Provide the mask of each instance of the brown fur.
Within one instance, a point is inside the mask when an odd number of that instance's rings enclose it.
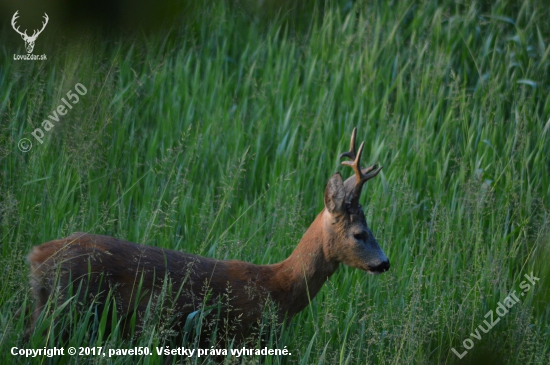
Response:
[[[312,299],[317,294],[325,280],[333,274],[338,264],[327,260],[316,241],[320,238],[314,224],[308,231],[299,246],[287,260],[274,265],[256,265],[236,260],[224,261],[129,242],[106,236],[77,233],[65,238],[48,242],[34,248],[28,257],[31,264],[31,286],[36,302],[33,318],[33,326],[55,286],[66,288],[72,283],[75,293],[79,283],[84,283],[78,302],[86,302],[85,293],[92,295],[99,294],[99,301],[105,300],[109,289],[115,289],[119,315],[129,315],[135,310],[139,318],[145,311],[152,293],[157,298],[166,277],[174,283],[183,283],[183,290],[177,302],[177,309],[183,322],[188,314],[200,308],[203,304],[206,285],[212,291],[211,302],[219,298],[230,289],[232,317],[239,318],[239,328],[233,333],[244,337],[252,325],[259,320],[268,296],[279,305],[279,317],[282,321],[286,315],[289,320],[309,303],[306,286]],[[142,279],[142,286],[150,291],[141,295],[135,307],[137,286]],[[68,299],[62,295],[60,302]],[[101,282],[99,273],[104,274]]]

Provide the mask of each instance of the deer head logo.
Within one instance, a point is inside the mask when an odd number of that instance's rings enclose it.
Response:
[[[34,30],[32,36],[28,36],[26,33],[27,29],[23,32],[19,31],[19,26],[16,27],[16,20],[19,16],[18,15],[18,11],[16,11],[12,18],[11,24],[13,28],[16,32],[20,34],[25,43],[25,47],[28,54],[32,53],[36,40],[39,34],[43,31],[47,24],[49,19],[46,13],[44,13],[44,17],[45,21],[42,24],[42,29],[38,30]]]

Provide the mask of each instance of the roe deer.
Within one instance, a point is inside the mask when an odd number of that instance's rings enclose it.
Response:
[[[338,172],[331,176],[325,188],[323,209],[305,233],[290,257],[278,264],[258,265],[235,260],[225,261],[128,242],[107,236],[78,233],[34,247],[28,258],[31,268],[30,279],[35,305],[27,335],[32,334],[38,318],[55,288],[60,288],[61,300],[67,300],[70,285],[87,289],[80,292],[79,302],[85,302],[85,291],[103,303],[107,300],[107,294],[111,289],[116,302],[117,315],[125,329],[129,328],[131,319],[135,313],[138,331],[151,298],[159,297],[164,283],[168,280],[177,294],[170,299],[172,320],[177,330],[182,328],[188,315],[200,308],[220,300],[230,288],[231,294],[228,298],[230,310],[222,309],[220,318],[238,319],[229,334],[239,343],[261,318],[263,309],[269,300],[276,305],[278,318],[281,323],[290,319],[305,308],[341,263],[375,274],[387,271],[391,265],[367,225],[363,210],[359,202],[363,184],[381,171],[376,165],[363,169],[359,168],[364,143],[355,151],[356,127],[352,133],[350,151],[339,156],[352,159],[341,163],[353,168],[355,175],[344,181]],[[137,296],[137,286],[141,284],[141,296]]]

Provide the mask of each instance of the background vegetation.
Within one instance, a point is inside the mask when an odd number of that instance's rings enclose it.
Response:
[[[337,161],[338,153],[346,150],[352,128],[358,125],[360,140],[366,140],[365,163],[382,163],[384,170],[362,193],[369,224],[392,264],[390,272],[376,277],[342,266],[304,312],[297,316],[273,346],[289,348],[291,357],[247,357],[227,362],[287,364],[548,364],[550,360],[550,94],[550,12],[542,1],[398,1],[338,2],[272,13],[217,1],[201,2],[192,18],[156,33],[91,35],[75,39],[41,35],[34,52],[47,54],[48,62],[14,61],[12,54],[24,54],[23,41],[7,26],[0,35],[0,251],[0,363],[64,364],[69,363],[158,364],[160,357],[71,357],[23,359],[10,356],[11,346],[23,347],[24,322],[13,313],[30,301],[25,258],[32,246],[79,231],[106,234],[133,241],[223,259],[240,259],[260,264],[276,263],[288,256],[323,205],[323,186],[334,171],[350,172]],[[452,353],[485,318],[530,272],[541,279],[461,361]],[[89,90],[39,145],[30,135],[78,82]],[[67,318],[72,346],[93,346],[99,343],[73,312]],[[166,335],[158,325],[130,344],[114,337],[104,343],[111,348],[162,344]],[[35,334],[29,347],[54,347],[53,338]],[[20,138],[30,138],[35,146],[25,154],[16,147]],[[191,363],[210,362],[201,358]]]

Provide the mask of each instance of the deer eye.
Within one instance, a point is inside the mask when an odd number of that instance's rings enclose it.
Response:
[[[354,238],[359,241],[366,241],[367,238],[366,233],[362,232],[360,233],[358,233],[354,234]]]

